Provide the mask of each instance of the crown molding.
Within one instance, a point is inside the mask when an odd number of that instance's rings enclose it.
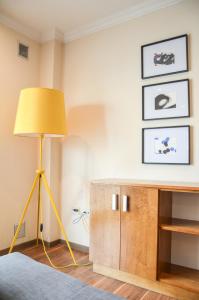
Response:
[[[137,18],[161,9],[180,3],[185,0],[148,0],[150,1],[140,3],[118,13],[116,13],[106,18],[104,18],[75,30],[66,32],[63,34],[59,29],[53,29],[49,31],[41,33],[27,26],[23,25],[9,17],[4,15],[0,12],[0,23],[26,36],[31,39],[40,43],[44,43],[51,40],[58,40],[66,43],[80,38],[102,30],[108,28],[115,26],[128,21],[132,19]]]
[[[35,41],[40,42],[40,33],[27,26],[23,25],[9,17],[6,16],[1,13],[0,14],[0,23],[4,25],[9,28],[10,28],[19,33],[22,34],[27,37]]]
[[[115,14],[108,17],[82,27],[77,30],[76,30],[65,32],[64,37],[64,42],[66,43],[102,30],[108,28],[115,26],[128,21],[132,19],[140,17],[153,12],[170,6],[175,5],[185,0],[152,0],[147,3],[141,3],[137,5],[135,5],[127,9]]]
[[[64,42],[64,35],[60,30],[56,29],[56,28],[46,32],[42,33],[39,32],[27,26],[25,26],[16,21],[11,18],[6,16],[1,13],[0,14],[0,23],[6,26],[6,27],[10,28],[19,33],[35,41],[40,43],[44,43],[52,40],[56,40]]]

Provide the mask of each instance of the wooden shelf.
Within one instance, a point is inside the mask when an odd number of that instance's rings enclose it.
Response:
[[[169,224],[160,224],[160,228],[163,230],[188,234],[197,235],[199,236],[199,221],[189,220],[172,218],[168,223]]]
[[[167,284],[174,285],[172,286],[183,288],[191,292],[195,293],[199,293],[199,270],[196,270],[180,266],[174,265],[170,265],[170,272],[162,272],[159,277],[159,281]]]

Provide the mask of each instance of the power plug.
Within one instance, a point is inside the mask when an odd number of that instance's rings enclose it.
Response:
[[[86,210],[81,212],[83,213],[81,214],[88,215],[90,214],[90,211],[88,210]]]

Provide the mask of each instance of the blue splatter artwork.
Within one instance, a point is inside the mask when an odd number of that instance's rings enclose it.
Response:
[[[155,154],[164,155],[173,155],[177,152],[176,139],[177,138],[169,137],[163,138],[159,137],[155,137],[154,140],[154,146]]]

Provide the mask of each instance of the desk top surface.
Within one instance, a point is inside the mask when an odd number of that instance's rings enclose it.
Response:
[[[151,188],[157,188],[161,190],[176,191],[192,192],[191,191],[199,192],[199,182],[185,182],[165,181],[151,181],[145,180],[125,179],[97,179],[99,180],[94,180],[90,183],[93,184],[111,185],[130,186],[141,186]]]

